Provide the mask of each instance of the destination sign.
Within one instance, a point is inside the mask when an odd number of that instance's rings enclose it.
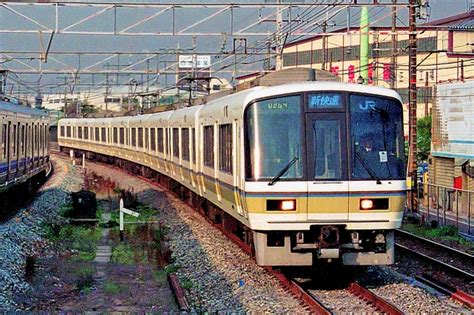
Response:
[[[342,106],[342,99],[340,94],[331,94],[325,93],[323,94],[311,94],[309,97],[308,105],[309,103],[309,108],[318,109],[324,109],[341,108]]]

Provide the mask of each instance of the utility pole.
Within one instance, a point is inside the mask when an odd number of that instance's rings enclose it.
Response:
[[[425,73],[425,104],[424,115],[426,118],[429,114],[429,110],[428,106],[429,102],[428,92],[429,88],[429,73],[427,70]]]
[[[411,197],[410,195],[411,212],[417,212],[418,208],[417,197],[417,123],[417,52],[416,17],[416,12],[417,0],[409,0],[409,49],[408,53],[409,57],[409,145],[408,170],[408,176],[411,180]]]
[[[282,53],[283,49],[284,41],[284,36],[280,33],[282,32],[283,20],[282,10],[281,6],[277,6],[276,23],[276,55],[275,62],[276,70],[281,70],[283,67]],[[278,0],[278,4],[281,4],[281,0]]]
[[[368,84],[368,76],[369,44],[369,12],[367,6],[361,7],[360,28],[360,51],[359,74],[360,81],[364,84]]]
[[[108,102],[109,86],[109,73],[107,68],[106,77],[106,82],[105,99],[104,97],[105,105],[105,110],[108,111]],[[108,69],[108,65],[107,63],[107,67]]]
[[[397,52],[398,48],[397,37],[397,33],[396,35],[397,29],[396,25],[397,23],[397,8],[395,5],[397,2],[397,0],[392,0],[392,4],[395,4],[392,8],[392,25],[391,29],[392,35],[391,34],[392,46],[392,53],[391,58],[390,75],[391,73],[390,82],[390,87],[392,90],[396,88],[397,72],[396,73],[397,64],[396,66],[397,60]]]
[[[322,55],[321,70],[326,70],[327,56],[327,38],[325,34],[326,34],[327,30],[327,21],[325,21],[322,26],[322,30],[324,35],[322,37]]]

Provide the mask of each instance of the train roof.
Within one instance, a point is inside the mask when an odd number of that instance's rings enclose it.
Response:
[[[253,88],[239,93],[245,93],[245,104],[247,104],[253,100],[263,98],[270,97],[274,95],[290,94],[294,93],[314,91],[334,91],[351,92],[367,94],[374,94],[394,98],[402,101],[398,93],[393,90],[381,87],[347,83],[316,81],[306,82],[293,83],[268,87],[263,87]]]
[[[73,124],[80,120],[83,122],[113,122],[117,119],[127,122],[135,122],[140,121],[145,122],[150,119],[154,120],[158,118],[165,119],[175,119],[179,117],[184,117],[184,115],[193,115],[197,112],[204,114],[208,114],[225,105],[229,105],[230,110],[241,113],[244,108],[253,101],[260,99],[304,92],[320,91],[335,92],[349,92],[375,95],[393,98],[403,102],[398,93],[393,90],[381,87],[330,81],[308,81],[304,82],[293,83],[271,86],[258,86],[212,100],[205,104],[172,111],[135,116],[128,116],[117,118],[90,118],[82,119],[78,118],[68,119],[66,121]]]
[[[27,107],[19,105],[4,101],[0,101],[0,111],[6,111],[15,113],[19,113],[34,116],[43,117],[47,117],[48,115],[46,111]]]

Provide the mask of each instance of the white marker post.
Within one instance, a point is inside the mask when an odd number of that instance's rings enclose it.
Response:
[[[82,168],[85,169],[85,155],[83,152],[82,159]]]
[[[124,239],[123,235],[124,227],[124,214],[133,215],[131,216],[138,217],[139,215],[140,214],[136,212],[128,209],[126,208],[124,208],[124,204],[123,199],[120,199],[120,210],[119,217],[120,215],[119,222],[120,236],[120,240],[123,241]]]
[[[70,152],[70,156],[72,165],[75,166],[74,149],[73,151],[71,148]]]

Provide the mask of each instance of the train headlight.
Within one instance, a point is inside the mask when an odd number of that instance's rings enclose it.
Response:
[[[373,200],[369,199],[361,199],[360,202],[360,209],[363,210],[367,210],[372,209],[374,208],[374,204]]]
[[[296,208],[296,200],[284,200],[282,201],[281,202],[281,210],[285,210],[286,211],[291,210],[295,210]]]
[[[363,198],[365,199],[360,199],[360,210],[388,210],[389,208],[389,198]]]
[[[294,199],[290,199],[288,200],[267,200],[267,211],[291,211],[296,210],[296,200]]]

